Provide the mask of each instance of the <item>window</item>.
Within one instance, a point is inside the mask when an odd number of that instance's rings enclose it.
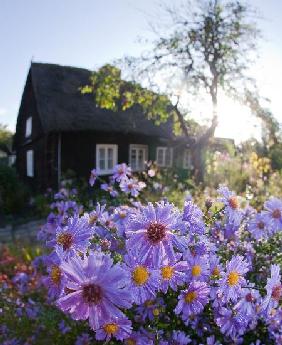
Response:
[[[157,162],[158,166],[163,167],[170,167],[172,166],[173,154],[173,149],[168,147],[157,147]]]
[[[33,150],[28,150],[26,153],[26,164],[27,176],[30,177],[34,177],[34,154]]]
[[[185,150],[184,152],[183,161],[183,168],[186,169],[193,169],[192,160],[191,152],[189,150]]]
[[[27,118],[26,122],[26,126],[25,137],[27,137],[31,136],[32,132],[32,117],[28,117],[30,118]]]
[[[133,171],[135,171],[144,170],[145,166],[145,162],[148,158],[148,147],[145,145],[140,145],[132,144],[130,145],[129,160],[129,164]]]
[[[96,167],[97,173],[101,175],[104,174],[109,174],[113,172],[113,168],[117,163],[117,155],[118,147],[117,145],[107,144],[98,144],[100,145],[96,145]]]

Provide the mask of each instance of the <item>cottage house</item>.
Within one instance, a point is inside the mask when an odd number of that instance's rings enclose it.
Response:
[[[184,169],[191,169],[190,153],[188,149],[182,150],[180,156],[177,152],[177,146],[170,122],[158,126],[146,118],[140,108],[136,107],[120,112],[115,112],[99,108],[95,105],[92,95],[82,95],[78,88],[87,84],[91,73],[89,70],[52,64],[32,63],[27,78],[18,115],[14,145],[14,150],[16,154],[16,168],[22,180],[35,190],[43,190],[49,187],[57,188],[62,175],[66,170],[72,170],[79,176],[88,177],[91,169],[95,166],[99,174],[104,175],[111,174],[113,168],[116,163],[125,162],[129,164],[134,171],[143,170],[145,160],[156,160],[160,167],[171,167],[177,164]]]

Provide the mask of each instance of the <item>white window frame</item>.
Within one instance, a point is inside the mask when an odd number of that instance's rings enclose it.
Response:
[[[111,174],[113,171],[114,166],[117,164],[118,158],[118,145],[114,144],[97,144],[96,147],[96,170],[98,175],[104,175]],[[99,165],[100,163],[100,149],[105,149],[105,169],[101,169]],[[108,149],[113,149],[113,168],[108,168]]]
[[[129,166],[131,167],[132,171],[143,171],[145,168],[145,163],[148,159],[148,145],[134,144],[130,144],[129,147]],[[141,150],[143,151],[144,162],[140,165],[142,166],[137,166],[133,167],[132,164],[132,151],[134,150],[138,151],[137,152]],[[137,158],[138,156],[138,152],[136,156]]]
[[[32,117],[28,117],[26,121],[25,136],[26,138],[31,136],[32,132]]]
[[[185,149],[187,150],[184,150],[183,157],[183,168],[189,170],[193,169],[192,158],[192,154],[190,150],[189,149]],[[186,156],[187,154],[188,156],[188,157]]]
[[[26,153],[26,173],[28,177],[34,177],[34,151],[32,150],[27,150]]]
[[[173,159],[173,148],[165,146],[158,146],[156,152],[156,161],[158,166],[161,167],[172,167]],[[166,160],[166,156],[168,151],[170,151],[170,160],[167,165]],[[160,156],[160,154],[161,150],[163,153],[163,157],[162,155],[163,160],[161,162],[159,158]]]

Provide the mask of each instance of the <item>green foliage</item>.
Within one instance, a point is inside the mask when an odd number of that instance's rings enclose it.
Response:
[[[273,169],[278,170],[282,170],[282,143],[277,143],[279,144],[273,145],[270,149],[269,156],[271,160],[271,164]]]
[[[28,197],[28,192],[25,186],[20,182],[16,173],[14,169],[10,167],[4,165],[0,165],[0,208],[3,210],[4,214],[10,214],[17,213],[23,210],[27,203]]]
[[[153,119],[157,125],[168,120],[172,115],[169,109],[171,105],[167,95],[158,94],[144,88],[142,88],[140,84],[126,81],[121,78],[121,71],[117,67],[107,64],[102,67],[97,71],[92,73],[90,80],[90,85],[81,86],[81,94],[93,94],[95,102],[99,107],[115,111],[124,111],[136,105],[140,106],[149,119]]]
[[[0,124],[0,145],[4,145],[10,147],[12,143],[12,139],[13,133],[9,130],[8,130],[6,125]]]
[[[207,95],[213,106],[212,112],[215,124],[217,116],[218,93],[219,89],[232,96],[239,95],[242,85],[253,84],[252,80],[248,76],[248,69],[252,61],[251,53],[256,49],[256,42],[260,34],[253,19],[255,12],[241,1],[207,0],[191,1],[186,1],[178,8],[173,5],[164,7],[165,10],[159,12],[160,23],[151,23],[157,36],[156,40],[152,42],[152,48],[142,53],[141,57],[127,57],[125,61],[128,67],[132,72],[134,79],[141,80],[145,78],[147,82],[153,81],[155,83],[160,80],[162,89],[165,80],[166,93],[181,96],[187,108],[187,95]]]

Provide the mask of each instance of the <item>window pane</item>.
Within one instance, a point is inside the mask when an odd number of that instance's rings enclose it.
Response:
[[[136,164],[137,154],[136,149],[131,149],[131,158],[130,156],[131,167],[132,169],[136,169]]]
[[[105,160],[100,159],[99,162],[99,169],[101,170],[105,170]]]
[[[165,153],[165,166],[169,166],[170,165],[171,151],[169,148],[166,148]]]
[[[103,160],[105,159],[105,148],[99,148],[99,158]]]
[[[112,148],[108,148],[108,167],[106,168],[110,169],[113,169],[113,150]]]
[[[137,168],[139,169],[143,169],[144,163],[144,149],[139,149],[138,152],[138,159]]]
[[[163,165],[164,161],[164,153],[163,148],[158,148],[157,153],[157,162],[159,165]]]
[[[189,151],[185,151],[185,154],[184,167],[189,169],[190,167],[191,169],[191,155]]]
[[[28,137],[31,135],[32,131],[32,119],[30,116],[26,121],[26,129],[25,136]]]
[[[27,176],[32,177],[34,176],[34,163],[33,150],[28,150],[26,153],[26,162]]]

